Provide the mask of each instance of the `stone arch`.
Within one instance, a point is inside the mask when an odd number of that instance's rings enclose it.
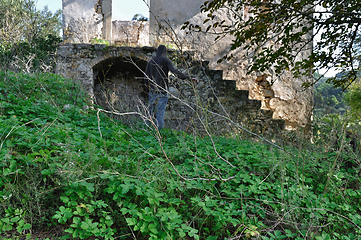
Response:
[[[118,56],[106,55],[109,57],[101,56],[92,60],[91,69],[93,73],[93,85],[94,103],[110,111],[117,111],[122,113],[131,112],[139,112],[144,114],[147,100],[147,94],[144,85],[144,73],[148,58],[144,55],[132,56],[132,54],[120,54],[119,52]],[[135,118],[139,118],[139,116],[133,115],[123,117],[116,117],[127,123],[134,123]]]
[[[88,45],[91,47],[93,46],[94,50],[93,50],[95,54],[92,55],[95,56],[89,60],[88,65],[91,70],[95,65],[96,65],[103,61],[108,59],[121,57],[125,58],[129,58],[129,60],[134,59],[147,62],[150,58],[146,53],[146,52],[150,51],[151,48],[143,47],[141,51],[140,48],[122,47],[108,47],[104,45],[100,44],[97,44],[93,45]],[[142,50],[146,50],[143,53]]]

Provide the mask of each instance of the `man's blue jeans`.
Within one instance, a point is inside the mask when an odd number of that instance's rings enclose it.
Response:
[[[168,93],[159,93],[149,92],[148,99],[149,104],[148,109],[148,118],[152,120],[154,120],[154,122],[158,129],[162,129],[164,126],[164,119],[165,111],[167,104],[169,96]],[[154,117],[154,112],[155,114],[155,120]]]

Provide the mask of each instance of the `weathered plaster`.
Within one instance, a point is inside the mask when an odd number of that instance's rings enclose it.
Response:
[[[65,42],[74,43],[90,43],[91,40],[96,38],[101,39],[107,40],[111,40],[111,21],[112,17],[111,10],[111,6],[112,0],[62,0],[63,12],[63,38]]]

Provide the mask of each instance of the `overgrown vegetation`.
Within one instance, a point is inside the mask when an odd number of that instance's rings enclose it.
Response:
[[[314,103],[315,107],[314,112],[315,117],[318,118],[326,115],[327,114],[339,114],[343,115],[346,111],[348,107],[348,105],[345,99],[345,93],[347,93],[347,90],[343,90],[342,88],[338,87],[335,88],[332,84],[327,82],[328,78],[324,77],[317,73],[314,74],[314,79],[317,81],[314,86]]]
[[[57,44],[62,41],[59,35],[61,27],[61,10],[53,13],[46,8],[42,10],[36,10],[35,0],[0,0],[0,69],[5,70],[28,72],[50,72],[54,70],[55,64],[54,54],[56,49]]]
[[[360,80],[349,86],[348,90],[343,90],[339,87],[335,88],[332,84],[328,83],[328,79],[319,75],[316,72],[314,78],[319,80],[314,87],[314,104],[315,102],[314,111],[314,135],[316,140],[322,134],[321,141],[328,140],[328,146],[340,145],[342,138],[348,138],[354,149],[358,148],[361,134],[360,115],[361,104],[360,97]]]
[[[214,138],[194,136],[168,130],[159,133],[146,129],[141,122],[137,130],[125,126],[102,113],[88,107],[86,96],[75,83],[52,74],[19,74],[2,72],[0,76],[0,123],[1,127],[0,142],[1,173],[0,184],[0,236],[7,238],[25,237],[30,238],[41,237],[40,232],[46,232],[49,239],[86,239],[90,238],[107,239],[236,239],[248,238],[271,239],[357,239],[361,232],[360,195],[360,166],[358,153],[353,151],[345,136],[338,145],[325,147],[321,142],[326,136],[318,135],[321,144],[305,144],[298,148],[288,147],[284,151],[275,149],[269,145],[250,141],[220,137]]]
[[[35,10],[33,0],[0,0],[1,8],[0,24],[2,28],[0,47],[1,68],[0,81],[0,238],[5,239],[245,239],[358,239],[361,234],[360,190],[360,122],[360,88],[357,83],[346,93],[346,101],[352,110],[343,115],[338,112],[328,115],[323,112],[314,124],[313,143],[296,138],[297,146],[288,145],[276,149],[270,145],[238,138],[196,136],[169,130],[159,132],[149,129],[141,121],[136,127],[130,128],[115,120],[93,106],[79,85],[74,82],[46,72],[52,72],[54,65],[53,54],[60,39],[57,33],[60,12],[53,15],[45,9],[41,12]],[[344,105],[343,96],[336,93],[335,107],[340,102]],[[331,89],[325,84],[321,96]]]

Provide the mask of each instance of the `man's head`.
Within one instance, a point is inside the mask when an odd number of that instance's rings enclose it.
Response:
[[[165,56],[167,55],[167,53],[166,46],[164,45],[159,45],[158,50],[157,48],[156,56],[163,56],[161,55]]]

